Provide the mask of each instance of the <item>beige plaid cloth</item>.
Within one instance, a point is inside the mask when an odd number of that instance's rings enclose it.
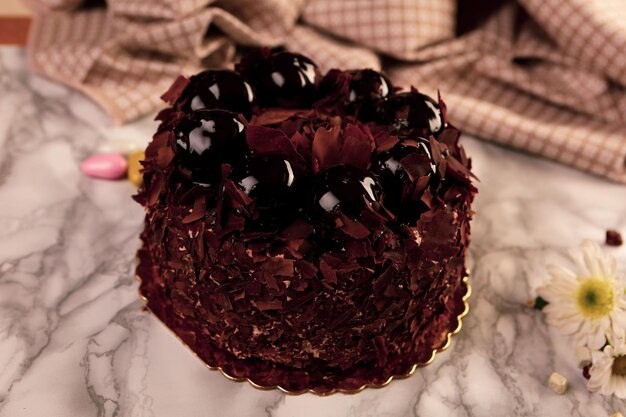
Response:
[[[29,0],[37,12],[30,39],[30,56],[34,70],[88,93],[120,124],[152,112],[161,105],[158,97],[180,73],[191,74],[207,66],[231,66],[239,46],[283,46],[311,57],[324,71],[330,68],[378,68],[382,66],[398,86],[413,85],[431,96],[439,89],[448,105],[451,121],[469,133],[546,157],[626,184],[626,0],[522,0],[506,2],[473,31],[456,38],[456,0],[108,0],[105,5],[86,5],[84,0]]]

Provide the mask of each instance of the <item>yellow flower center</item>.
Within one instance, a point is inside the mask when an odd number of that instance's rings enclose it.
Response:
[[[615,358],[614,361],[612,368],[612,374],[622,376],[626,376],[626,355],[622,355]]]
[[[583,316],[592,319],[597,319],[606,316],[613,310],[614,304],[614,290],[610,282],[600,278],[591,277],[587,279],[580,284],[576,294],[576,301],[579,309]]]

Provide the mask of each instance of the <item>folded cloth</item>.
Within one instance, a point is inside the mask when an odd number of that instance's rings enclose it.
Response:
[[[550,158],[572,166],[626,184],[626,54],[626,0],[502,0],[496,13],[481,17],[477,0],[471,14],[481,18],[475,29],[457,37],[457,0],[109,0],[105,3],[82,0],[28,0],[36,12],[28,47],[32,66],[37,72],[82,90],[100,104],[116,122],[123,123],[154,111],[160,105],[159,96],[180,73],[191,74],[205,67],[231,67],[238,47],[285,45],[287,49],[303,53],[319,63],[322,71],[333,68],[383,68],[397,85],[414,86],[431,96],[439,90],[449,105],[450,118],[468,133]]]

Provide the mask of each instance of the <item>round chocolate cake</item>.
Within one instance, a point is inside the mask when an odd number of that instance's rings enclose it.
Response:
[[[247,378],[257,385],[293,391],[311,390],[320,393],[384,384],[390,377],[407,374],[417,364],[426,364],[458,325],[466,291],[464,258],[469,240],[471,204],[477,189],[471,184],[470,162],[458,142],[461,133],[447,121],[445,104],[413,89],[401,93],[385,75],[369,69],[320,73],[315,63],[303,55],[260,49],[247,54],[234,70],[208,70],[188,78],[180,77],[162,98],[171,106],[158,114],[160,125],[145,153],[143,185],[135,199],[147,209],[137,272],[148,308],[205,362],[235,378]]]

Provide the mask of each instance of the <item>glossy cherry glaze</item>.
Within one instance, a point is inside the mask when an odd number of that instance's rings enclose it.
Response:
[[[247,195],[254,199],[258,208],[263,209],[270,209],[286,205],[292,198],[301,180],[299,175],[293,163],[279,156],[256,156],[248,158],[244,163],[235,168],[231,178]]]
[[[187,118],[180,121],[174,128],[176,155],[181,160],[181,165],[192,173],[192,181],[203,185],[215,184],[219,179],[222,163],[228,163],[233,164],[242,159],[247,151],[245,132],[245,126],[235,113],[224,110],[204,110],[193,111]]]
[[[349,90],[349,102],[368,100],[373,101],[387,98],[393,94],[393,86],[387,77],[381,73],[370,69],[350,71],[351,79]]]
[[[278,52],[262,57],[239,69],[245,77],[251,81],[257,91],[259,102],[264,106],[279,106],[291,108],[309,107],[315,98],[320,76],[316,64],[308,58],[300,54],[285,52]]]
[[[431,134],[436,135],[445,127],[441,111],[437,102],[429,96],[416,92],[405,92],[393,96],[386,100],[379,110],[380,114],[379,118],[381,123],[389,125],[399,131],[413,131],[417,130],[419,134],[426,135]]]
[[[401,222],[413,223],[427,208],[423,202],[409,195],[412,191],[413,183],[422,177],[430,177],[438,171],[432,159],[428,141],[422,137],[410,144],[399,143],[390,150],[379,155],[372,166],[372,170],[378,177],[385,192],[384,204],[386,208],[396,215]]]
[[[246,119],[250,120],[255,100],[255,95],[252,86],[239,74],[233,71],[227,70],[207,70],[191,77],[189,83],[175,104],[176,107],[185,112],[202,109],[221,109],[243,114]]]
[[[357,217],[366,206],[366,204],[381,203],[383,194],[382,188],[374,176],[359,168],[349,165],[342,164],[331,167],[321,172],[317,175],[315,187],[314,202],[316,210],[332,214],[343,213],[352,217]]]
[[[345,104],[346,111],[350,114],[356,114],[361,121],[368,122],[376,119],[378,109],[386,99],[393,94],[393,86],[387,77],[380,73],[370,69],[349,71],[350,78],[347,101]]]

